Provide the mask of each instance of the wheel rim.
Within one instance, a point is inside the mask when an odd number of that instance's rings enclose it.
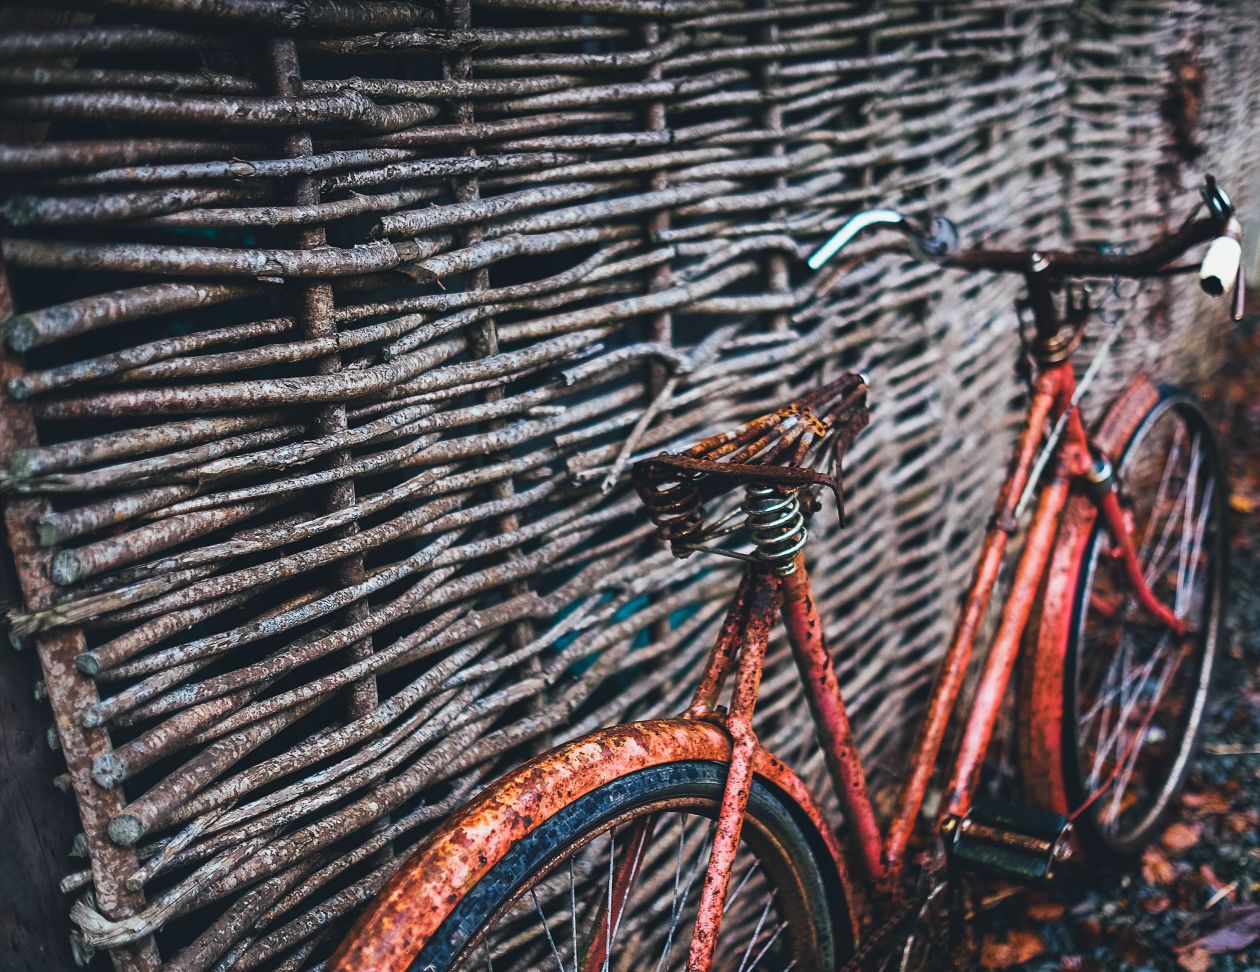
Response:
[[[1223,485],[1214,441],[1200,414],[1183,401],[1173,401],[1152,413],[1136,434],[1122,460],[1125,502],[1146,579],[1160,600],[1189,622],[1189,633],[1180,637],[1153,621],[1134,601],[1122,562],[1108,554],[1109,539],[1100,525],[1091,542],[1082,602],[1077,608],[1072,734],[1081,802],[1091,800],[1088,813],[1100,836],[1119,849],[1142,840],[1175,794],[1190,758],[1206,698],[1208,673],[1219,621]]]
[[[462,972],[532,969],[541,972],[676,972],[685,966],[718,810],[718,802],[704,797],[672,798],[622,814],[574,842],[553,858],[496,910],[490,921],[471,938],[454,967]],[[740,972],[821,968],[804,887],[791,868],[773,836],[749,816],[745,824],[730,884],[713,969]],[[617,903],[614,890],[619,870],[647,820],[652,822],[651,838],[644,843],[625,899]],[[600,936],[605,905],[614,896],[612,935]]]

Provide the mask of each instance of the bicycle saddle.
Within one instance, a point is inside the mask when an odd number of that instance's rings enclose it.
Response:
[[[711,537],[704,504],[738,487],[753,487],[792,495],[814,486],[827,487],[836,497],[842,524],[844,516],[840,466],[844,456],[869,420],[866,377],[855,373],[847,373],[784,406],[727,431],[707,438],[676,454],[665,453],[635,463],[631,473],[635,490],[648,508],[660,538],[670,544],[676,556],[686,557],[698,542]],[[814,466],[829,459],[829,472],[821,472]]]

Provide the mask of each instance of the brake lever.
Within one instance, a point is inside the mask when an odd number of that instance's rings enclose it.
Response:
[[[1228,194],[1219,185],[1213,175],[1207,174],[1204,180],[1204,184],[1200,189],[1200,196],[1212,215],[1223,220],[1227,220],[1234,215],[1234,207]]]

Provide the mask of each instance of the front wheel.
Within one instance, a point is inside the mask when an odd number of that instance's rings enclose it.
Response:
[[[1087,849],[1103,857],[1129,856],[1145,846],[1183,785],[1193,758],[1208,698],[1222,624],[1226,570],[1225,515],[1226,488],[1220,451],[1210,425],[1196,401],[1184,392],[1142,384],[1113,412],[1099,437],[1116,462],[1121,501],[1132,530],[1145,578],[1160,601],[1189,623],[1189,633],[1180,637],[1154,620],[1136,603],[1124,566],[1090,500],[1080,495],[1070,503],[1052,560],[1034,656],[1025,676],[1020,732],[1025,785],[1034,801],[1075,816],[1076,829]]]
[[[698,723],[660,722],[634,724],[594,734],[535,760],[496,783],[434,835],[399,871],[338,950],[332,968],[442,972],[449,970],[682,970],[685,964],[727,770],[730,743],[719,729]],[[837,970],[851,953],[852,937],[843,878],[815,814],[767,778],[755,776],[712,969],[745,972],[764,969]]]

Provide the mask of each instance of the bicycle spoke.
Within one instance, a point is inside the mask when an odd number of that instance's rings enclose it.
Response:
[[[1143,741],[1149,733],[1153,718],[1172,678],[1179,665],[1182,653],[1178,653],[1168,655],[1169,660],[1162,673],[1147,711],[1148,715],[1137,730],[1140,735],[1126,747],[1125,762],[1117,777],[1114,787],[1111,804],[1113,811],[1110,822],[1118,823],[1123,794],[1128,791],[1128,785],[1143,748]]]
[[[1161,647],[1135,672],[1130,674],[1127,670],[1114,691],[1110,695],[1110,701],[1114,701],[1118,693],[1120,702],[1119,711],[1113,728],[1105,737],[1100,733],[1095,754],[1094,765],[1088,778],[1092,787],[1097,787],[1101,780],[1102,765],[1116,748],[1114,744],[1120,741],[1132,715],[1133,708],[1139,697],[1149,675],[1162,657]],[[1127,645],[1131,642],[1126,635],[1125,640],[1126,649],[1124,655],[1128,654]],[[1166,639],[1161,639],[1160,646],[1166,643]]]
[[[559,972],[566,972],[564,964],[543,911],[537,895],[536,888],[530,887],[530,893],[548,942],[557,965]]]
[[[1192,532],[1191,522],[1192,516],[1192,508],[1197,492],[1197,466],[1192,465],[1192,472],[1187,481],[1187,498],[1182,508],[1181,525],[1181,531],[1177,548],[1177,554],[1176,591],[1180,591],[1185,581],[1187,569],[1187,560]]]
[[[1115,700],[1117,693],[1122,693],[1125,683],[1120,671],[1125,667],[1129,648],[1129,639],[1122,633],[1120,650],[1114,653],[1108,666],[1094,711],[1100,716],[1095,746],[1093,764],[1089,776],[1091,785],[1095,785],[1107,750],[1103,740],[1111,734],[1111,722],[1110,717],[1114,708],[1111,703]],[[1086,720],[1079,723],[1082,730],[1087,729],[1089,712]]]
[[[611,956],[611,948],[614,931],[611,916],[613,901],[615,858],[615,828],[608,830],[609,842],[609,860],[604,922],[606,927],[604,936],[605,942],[605,958],[602,968],[602,972],[608,972]]]
[[[1151,506],[1151,517],[1155,518],[1165,498],[1173,469],[1177,466],[1180,455],[1182,439],[1184,435],[1184,426],[1178,423],[1175,430],[1173,442],[1169,449],[1169,455],[1165,460],[1164,466],[1161,472],[1161,479]],[[1148,526],[1139,549],[1139,562],[1147,563],[1147,554],[1156,533]]]
[[[677,929],[685,909],[685,905],[690,896],[691,889],[703,868],[704,864],[707,860],[711,834],[706,837],[701,847],[701,852],[696,858],[689,872],[678,907],[677,911],[671,914],[671,919],[666,938],[665,949],[656,967],[658,971],[664,968],[672,952]]]
[[[753,972],[757,967],[761,960],[780,936],[787,926],[787,922],[783,922],[776,927],[773,933],[749,966],[748,965],[749,972]],[[795,960],[786,968],[791,969],[795,964]]]
[[[729,912],[742,890],[757,871],[757,864],[754,862],[745,873],[734,890],[729,894],[723,910],[723,914]]]
[[[1167,565],[1167,556],[1171,555],[1171,532],[1179,517],[1184,515],[1184,508],[1191,502],[1201,460],[1201,453],[1197,449],[1192,452],[1191,463],[1176,500],[1165,519],[1156,547],[1144,569],[1144,576],[1148,585],[1153,586]]]
[[[1205,488],[1198,515],[1195,522],[1189,550],[1187,568],[1184,588],[1179,587],[1177,593],[1176,608],[1179,615],[1188,618],[1191,607],[1190,601],[1196,589],[1197,574],[1202,561],[1203,544],[1207,533],[1208,520],[1212,511],[1212,501],[1214,497],[1214,482],[1209,482]]]
[[[761,934],[762,929],[773,905],[774,894],[770,893],[766,901],[752,935],[741,959],[737,972],[745,972],[748,959]]]
[[[630,856],[627,873],[625,877],[626,885],[622,892],[622,898],[617,907],[617,913],[612,923],[608,947],[610,954],[615,944],[624,914],[636,887],[636,881],[643,859],[647,843],[650,838],[651,827],[647,821],[639,821],[632,830],[632,840],[626,851]]]
[[[571,856],[568,860],[568,918],[573,939],[573,972],[581,972],[577,967],[577,890],[573,884],[573,860]]]
[[[1103,706],[1114,697],[1114,687],[1118,680],[1117,667],[1123,665],[1122,653],[1125,644],[1124,631],[1120,630],[1119,647],[1111,651],[1111,660],[1095,681],[1101,682],[1097,687],[1085,686],[1086,690],[1094,695],[1095,699],[1093,706],[1078,717],[1078,725],[1082,728],[1086,727],[1100,712]],[[1105,645],[1090,645],[1092,649],[1103,649]],[[1096,638],[1092,641],[1101,641],[1106,640]]]
[[[1096,744],[1094,758],[1089,777],[1091,788],[1097,787],[1102,781],[1108,760],[1120,739],[1123,732],[1127,698],[1122,684],[1119,690],[1120,697],[1117,704],[1108,704],[1105,709],[1108,717],[1100,726]],[[1114,694],[1111,701],[1115,701]]]
[[[679,842],[677,852],[672,895],[670,909],[670,920],[664,949],[654,968],[654,972],[661,972],[662,967],[672,947],[673,938],[678,922],[680,904],[678,894],[682,867],[686,828],[686,821],[682,820],[679,827]]]
[[[1175,508],[1170,514],[1165,527],[1165,535],[1161,539],[1159,555],[1153,558],[1144,572],[1152,586],[1162,578],[1171,566],[1171,561],[1174,556],[1178,557],[1178,570],[1182,565],[1181,557],[1186,553],[1184,546],[1190,532],[1187,528],[1191,510],[1196,498],[1201,461],[1201,455],[1196,445],[1192,453],[1191,462]],[[1174,545],[1170,532],[1176,523],[1180,523],[1181,528]]]

